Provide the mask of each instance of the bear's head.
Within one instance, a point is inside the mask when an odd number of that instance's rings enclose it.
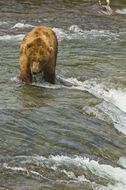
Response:
[[[44,41],[43,42],[41,38],[35,38],[37,39],[33,39],[35,40],[28,44],[27,45],[27,53],[26,53],[28,58],[28,62],[30,67],[31,74],[36,74],[42,72],[46,64],[49,62],[50,56],[52,49],[47,48],[47,46]]]

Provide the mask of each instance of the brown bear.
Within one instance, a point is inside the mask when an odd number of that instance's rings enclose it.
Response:
[[[50,28],[42,26],[40,26],[33,29],[32,30],[32,31],[25,35],[20,48],[20,78],[27,83],[32,83],[32,74],[36,74],[42,72],[44,73],[44,77],[45,81],[49,82],[53,84],[55,83],[55,72],[57,55],[58,43],[57,38],[55,34]]]

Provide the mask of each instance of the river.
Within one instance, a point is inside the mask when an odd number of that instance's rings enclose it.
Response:
[[[57,0],[53,1],[49,0],[8,0],[4,1],[0,0],[0,105],[0,190],[102,190],[122,190],[126,189],[126,76],[126,2],[122,0],[115,0],[111,1],[111,6],[115,11],[115,15],[104,15],[96,11],[96,0]],[[35,27],[42,25],[47,26],[53,29],[57,36],[59,45],[56,72],[56,84],[54,85],[38,80],[34,81],[31,85],[24,84],[19,79],[19,51],[21,42],[25,34]]]

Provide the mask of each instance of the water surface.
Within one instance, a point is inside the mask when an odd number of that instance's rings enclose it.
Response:
[[[111,2],[111,6],[117,13],[111,16],[99,14],[96,10],[96,2],[85,0],[64,1],[60,0],[52,1],[32,1],[8,0],[6,1],[0,1],[0,6],[1,10],[0,15],[0,190],[43,190],[47,189],[58,190],[80,190],[84,189],[89,190],[122,190],[126,189],[126,80],[125,75],[126,71],[125,67],[126,63],[126,27],[125,23],[126,17],[126,4],[123,0]],[[56,84],[52,85],[44,82],[34,81],[32,85],[26,85],[19,80],[19,50],[21,42],[25,34],[35,27],[41,25],[48,26],[54,30],[58,38],[59,46],[56,73]]]

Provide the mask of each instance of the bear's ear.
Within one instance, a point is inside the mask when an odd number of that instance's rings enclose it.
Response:
[[[28,49],[31,48],[32,44],[30,43],[26,45],[28,46],[27,47]]]

